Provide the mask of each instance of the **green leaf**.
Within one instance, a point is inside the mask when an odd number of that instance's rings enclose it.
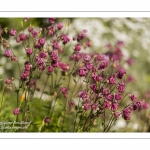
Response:
[[[51,109],[47,106],[42,105],[42,107],[46,108],[47,109]]]
[[[79,111],[76,113],[82,113],[84,111]]]

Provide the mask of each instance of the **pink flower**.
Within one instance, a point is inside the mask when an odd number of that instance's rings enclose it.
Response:
[[[44,120],[45,123],[49,123],[50,122],[50,118],[48,117],[47,116]]]
[[[33,37],[35,38],[38,37],[38,32],[34,30],[31,31]]]
[[[111,107],[111,103],[107,100],[105,100],[104,103],[103,107],[106,109],[110,109]]]
[[[116,93],[115,96],[116,101],[117,100],[121,100],[122,99],[122,95],[120,93]]]
[[[22,34],[19,34],[19,37],[21,41],[23,41],[27,39],[27,37],[24,33],[20,33]]]
[[[126,73],[125,69],[123,68],[121,68],[118,73],[117,77],[120,79],[124,78],[123,77]]]
[[[72,99],[69,103],[69,107],[73,107],[75,104],[73,100]]]
[[[88,70],[92,70],[93,66],[94,65],[90,63],[86,63],[86,67]]]
[[[118,108],[118,104],[116,103],[112,103],[111,108],[113,110],[117,110]]]
[[[26,64],[25,66],[25,70],[28,71],[30,71],[32,67],[30,64]]]
[[[39,41],[40,45],[44,45],[45,43],[45,38],[40,38]]]
[[[100,64],[99,69],[105,69],[108,65],[108,61],[101,61]]]
[[[88,41],[87,39],[86,44],[88,47],[91,47],[92,43],[89,39]]]
[[[114,95],[113,94],[109,94],[106,96],[107,100],[113,101],[114,99]]]
[[[111,76],[107,79],[109,80],[109,84],[115,84],[116,82],[115,78],[112,76]]]
[[[79,76],[86,76],[88,72],[88,70],[84,67],[82,68],[80,68],[79,71]]]
[[[15,36],[17,31],[13,29],[11,29],[9,33],[11,36]]]
[[[91,56],[90,55],[86,55],[82,58],[86,61],[89,62],[91,60]]]
[[[130,58],[127,60],[128,65],[130,65],[130,66],[134,64],[134,60]]]
[[[148,103],[144,102],[143,104],[143,108],[146,109],[148,109],[149,105]]]
[[[52,68],[54,67],[50,66],[48,68],[48,72],[51,73],[52,73],[54,69]]]
[[[24,21],[26,22],[31,18],[25,18]]]
[[[11,61],[18,61],[18,60],[17,56],[13,55],[11,57]]]
[[[63,94],[67,94],[68,92],[67,88],[66,87],[62,87],[61,90],[61,91]]]
[[[11,49],[7,49],[4,54],[4,56],[9,58],[9,56],[10,58],[12,54],[12,50]]]
[[[63,26],[61,22],[58,22],[57,26],[59,31],[60,30],[64,27]]]
[[[19,108],[15,108],[13,112],[14,115],[18,115],[20,113],[20,109]]]
[[[114,115],[115,118],[117,119],[120,115],[120,113],[119,112],[115,112]]]
[[[7,85],[11,83],[13,81],[11,79],[7,78],[5,82]]]
[[[26,50],[26,54],[29,55],[33,54],[32,53],[32,49],[31,48],[27,48]]]
[[[90,110],[91,105],[89,104],[91,103],[87,103],[83,104],[84,108],[86,111]]]
[[[78,44],[76,45],[75,46],[75,51],[80,51],[81,50],[81,46],[82,45]]]
[[[47,56],[46,52],[42,51],[41,51],[39,55],[40,58],[46,58]]]
[[[132,101],[136,101],[137,98],[136,97],[134,94],[130,94],[129,96],[131,100]]]
[[[91,84],[90,87],[93,92],[96,92],[97,90],[96,84]]]
[[[84,100],[88,99],[89,97],[87,92],[85,91],[81,91],[78,93],[78,97],[83,99]]]
[[[93,104],[92,105],[92,109],[95,110],[96,110],[98,106],[99,105],[95,103]]]
[[[62,33],[61,38],[63,41],[64,46],[66,44],[70,41],[70,39],[67,35],[63,34]]]
[[[87,31],[88,30],[84,30],[77,36],[77,40],[78,42],[84,38],[85,38]]]
[[[53,17],[48,19],[49,21],[49,23],[54,23],[56,18]]]
[[[20,43],[21,39],[20,41],[20,37],[17,37],[16,40],[17,43]]]
[[[28,30],[30,32],[34,31],[33,30],[33,27],[29,27]]]
[[[122,117],[126,120],[130,120],[131,116],[131,110],[129,108],[125,108],[122,112]]]

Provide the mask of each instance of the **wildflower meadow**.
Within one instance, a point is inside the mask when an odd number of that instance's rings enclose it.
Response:
[[[149,100],[150,96],[149,85],[149,65],[148,59],[150,54],[148,49],[149,41],[146,42],[141,40],[143,36],[145,37],[145,31],[149,26],[149,20],[145,20],[125,18],[124,19],[118,18],[107,19],[95,18],[95,20],[91,20],[87,18],[49,18],[0,18],[0,29],[0,132],[149,132]],[[145,23],[145,25],[142,30],[139,25]],[[143,47],[142,43],[146,43]]]

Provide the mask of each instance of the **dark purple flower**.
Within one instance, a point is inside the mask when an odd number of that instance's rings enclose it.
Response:
[[[54,23],[56,18],[53,17],[48,19],[49,21],[49,23]]]
[[[30,73],[29,72],[24,70],[24,71],[21,72],[21,80],[26,81],[28,76],[29,76]]]
[[[79,42],[81,40],[86,36],[87,30],[83,30],[77,37],[77,41]]]
[[[91,84],[90,87],[93,92],[96,92],[97,89],[96,84]]]
[[[117,77],[120,79],[124,78],[123,77],[126,73],[125,69],[123,68],[121,68],[118,72]]]
[[[27,39],[27,38],[26,34],[22,33],[18,35],[20,36],[19,37],[21,41],[23,41]]]
[[[48,117],[47,116],[44,120],[45,123],[49,123],[50,122],[50,118]]]
[[[34,31],[33,30],[33,27],[29,27],[28,30],[30,32]]]
[[[110,109],[111,108],[111,104],[110,101],[106,100],[105,99],[103,107],[106,109]]]
[[[114,99],[114,95],[113,94],[109,94],[106,96],[107,100],[113,101]]]
[[[116,103],[112,103],[111,108],[111,110],[117,110],[118,108],[118,104]]]
[[[42,51],[39,53],[39,57],[42,58],[46,58],[47,56],[46,52]]]
[[[101,69],[105,69],[108,65],[108,61],[101,61],[100,64],[99,68]]]
[[[44,65],[44,61],[43,58],[36,57],[38,58],[36,58],[38,65]]]
[[[122,86],[118,86],[117,88],[119,93],[123,93],[124,92],[124,88],[126,87]]]
[[[134,94],[130,94],[129,96],[131,100],[132,101],[136,101],[137,98],[136,97]]]
[[[121,100],[122,99],[122,95],[120,93],[116,93],[115,96],[116,101],[117,100]]]
[[[131,116],[131,112],[130,108],[126,107],[128,108],[125,108],[122,112],[122,117],[126,120],[130,120]]]
[[[98,106],[99,105],[95,103],[93,104],[92,105],[92,109],[95,110],[96,110]]]
[[[115,84],[116,82],[115,78],[112,76],[111,76],[107,79],[109,80],[109,84]]]

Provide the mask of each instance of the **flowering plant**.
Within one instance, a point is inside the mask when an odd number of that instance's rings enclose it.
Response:
[[[69,24],[64,26],[61,22],[56,22],[56,18],[48,18],[49,24],[46,28],[36,29],[30,24],[27,31],[25,30],[20,33],[14,29],[10,29],[8,33],[12,36],[17,43],[23,45],[25,59],[23,67],[20,66],[19,60],[13,49],[7,40],[1,36],[0,41],[4,55],[8,60],[18,64],[18,70],[20,75],[18,85],[14,78],[9,77],[5,81],[5,87],[2,96],[0,109],[0,113],[6,105],[3,105],[5,97],[6,90],[11,90],[11,92],[16,92],[16,106],[13,111],[14,116],[13,121],[18,122],[32,122],[28,126],[28,128],[24,128],[25,124],[21,125],[22,129],[15,130],[12,127],[12,131],[32,131],[32,127],[37,126],[37,131],[60,132],[91,132],[89,131],[108,132],[114,126],[118,118],[121,117],[126,120],[130,120],[133,111],[141,109],[148,104],[138,99],[135,94],[127,93],[125,89],[127,83],[126,79],[127,73],[122,63],[123,55],[121,49],[124,45],[124,42],[119,41],[113,46],[109,44],[107,47],[108,51],[105,53],[101,53],[98,51],[92,50],[92,42],[87,36],[87,30],[84,30],[73,37],[69,37],[67,28],[69,28]],[[35,109],[38,109],[38,113],[44,112],[44,117],[40,120],[40,124],[36,124],[37,119],[35,116]],[[43,105],[45,95],[47,95],[46,104]],[[129,103],[125,103],[123,102],[129,98]],[[28,22],[29,18],[24,20]],[[132,60],[127,62],[131,64]],[[34,103],[38,104],[36,108]]]

